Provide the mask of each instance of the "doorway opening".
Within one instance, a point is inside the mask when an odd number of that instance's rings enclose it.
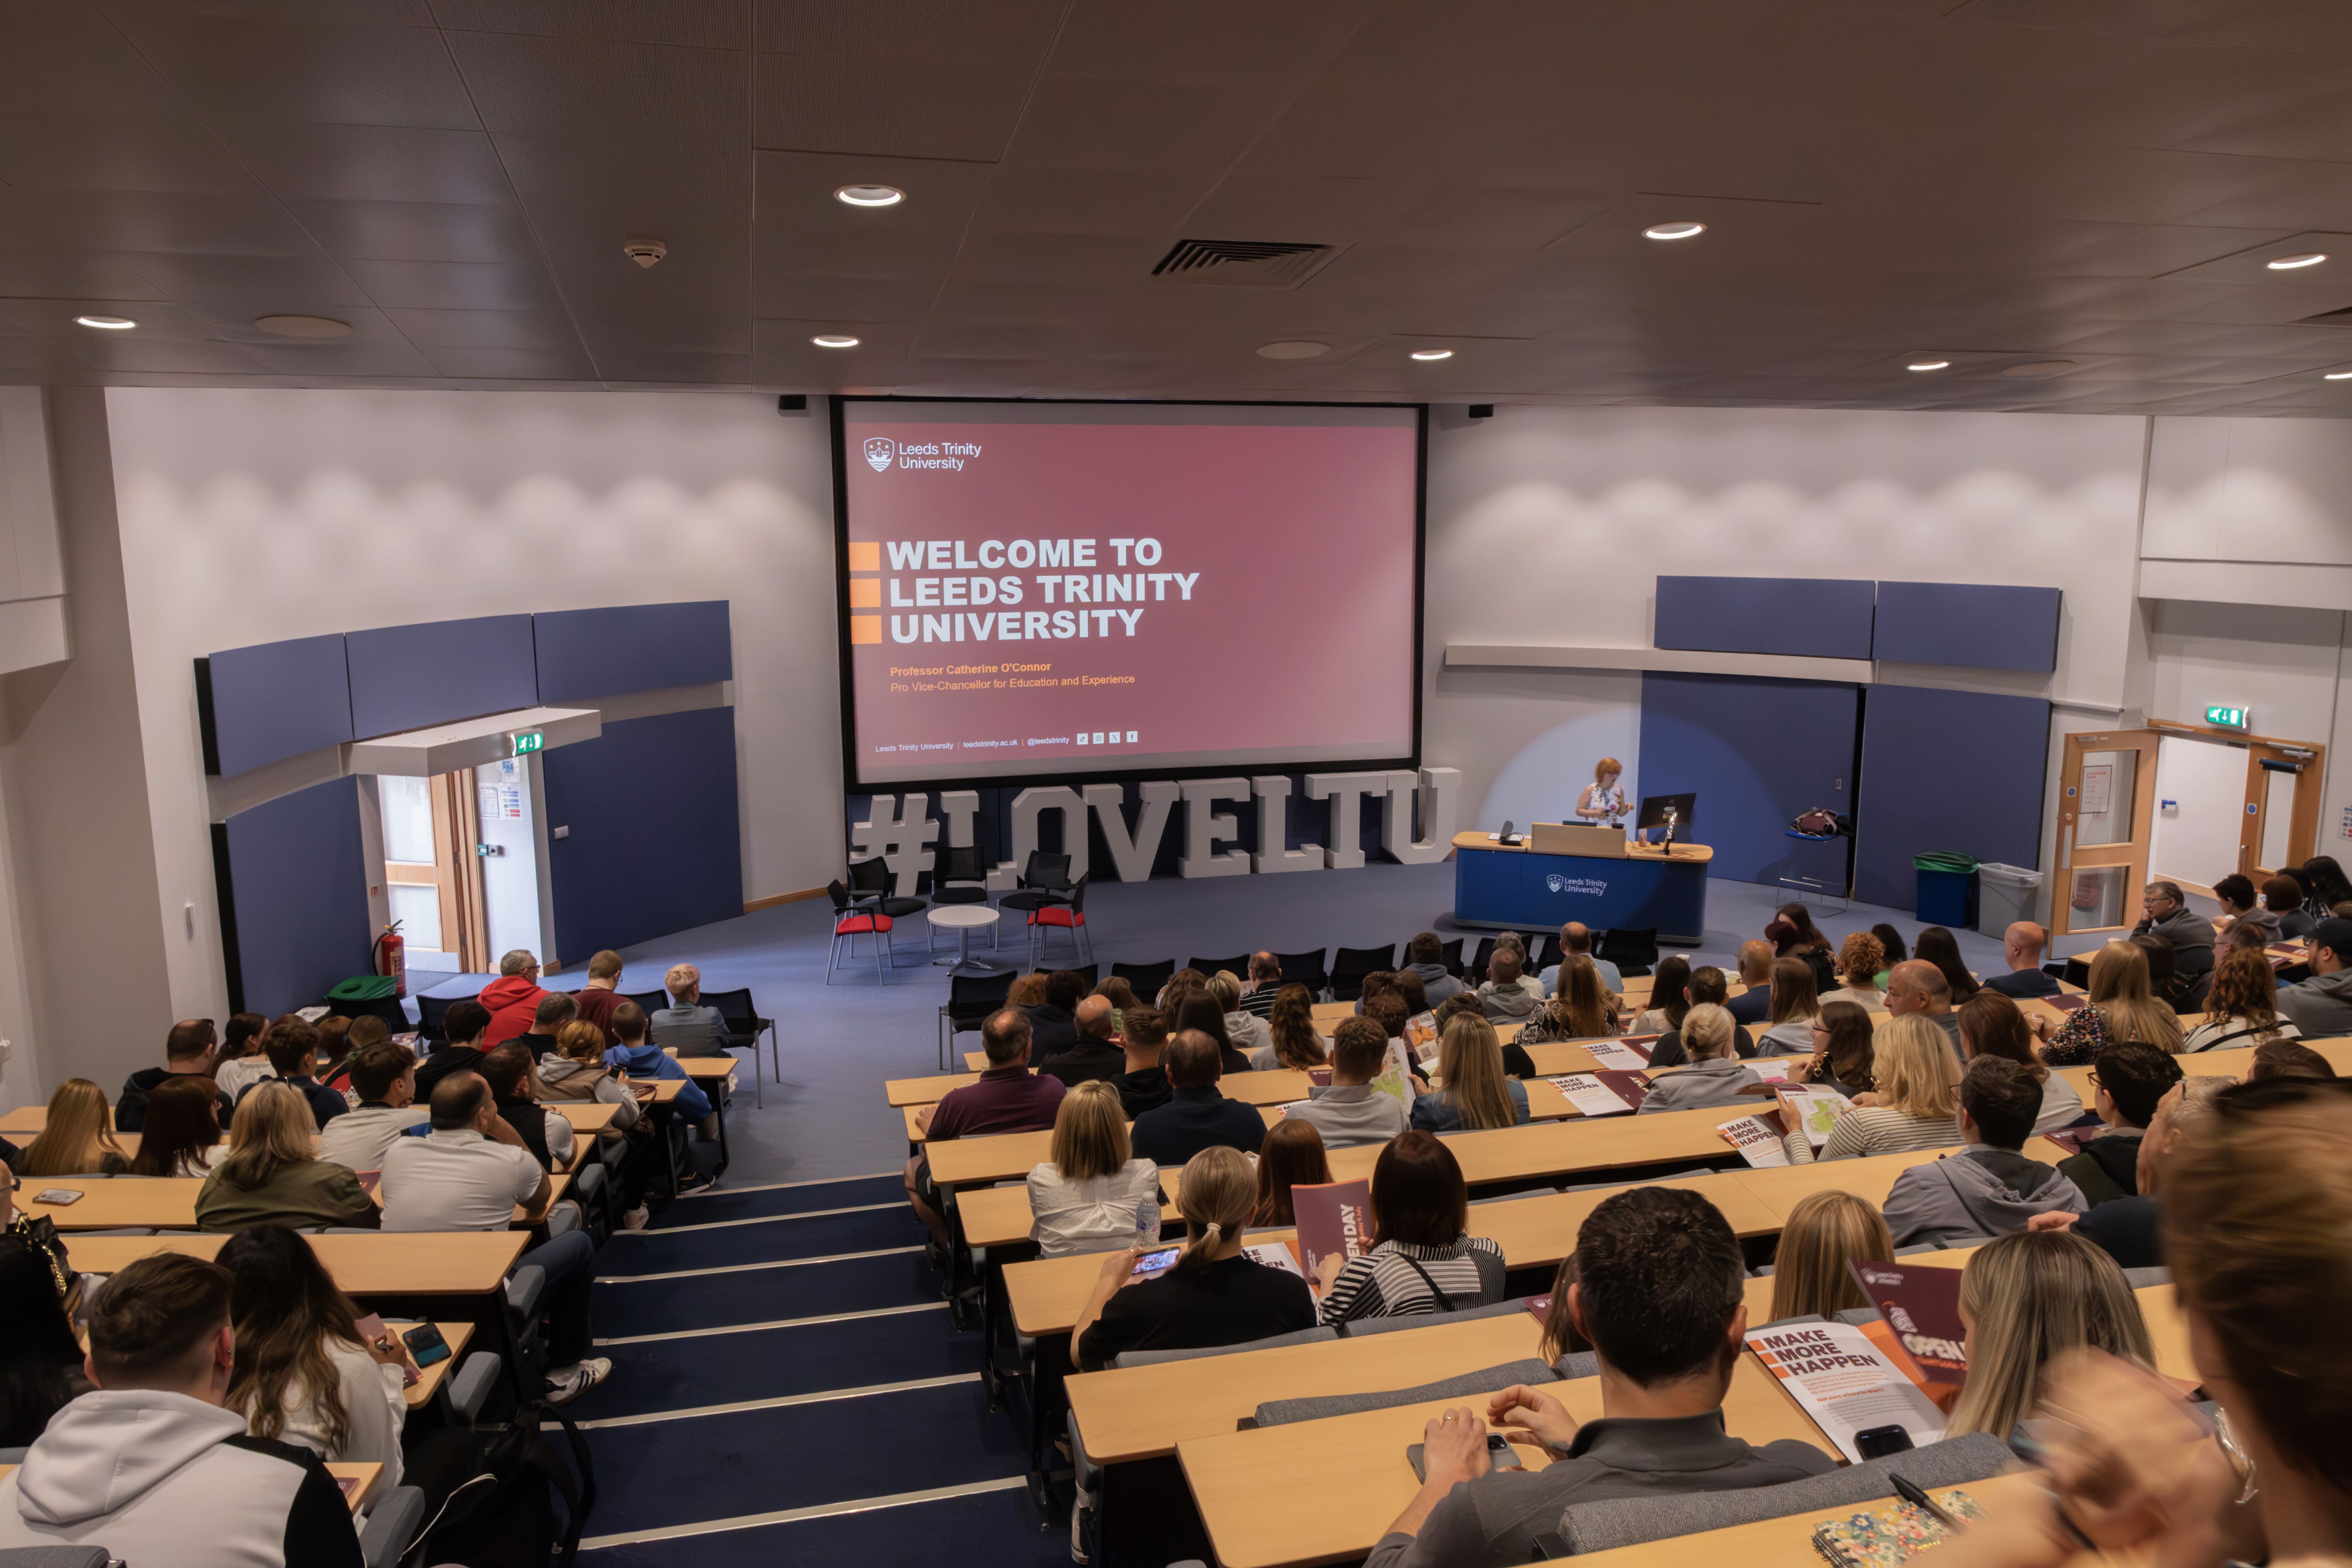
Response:
[[[399,921],[414,992],[438,983],[426,975],[494,973],[501,954],[516,949],[529,949],[551,971],[556,967],[546,915],[549,904],[544,857],[539,839],[541,783],[535,757],[508,759],[425,777],[382,774],[373,777],[382,827],[383,905],[382,922]]]

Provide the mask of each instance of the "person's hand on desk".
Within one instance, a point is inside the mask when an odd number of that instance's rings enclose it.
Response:
[[[1424,1495],[1433,1501],[1444,1497],[1455,1485],[1485,1476],[1492,1467],[1487,1446],[1487,1426],[1470,1408],[1461,1407],[1448,1410],[1425,1424],[1423,1445]]]
[[[918,1132],[928,1135],[929,1126],[937,1109],[937,1103],[919,1107],[915,1119],[915,1126]]]
[[[412,1384],[422,1374],[397,1331],[387,1329],[380,1338],[367,1342],[364,1348],[377,1363],[400,1367]]]
[[[1523,1384],[1515,1384],[1495,1394],[1490,1401],[1487,1417],[1507,1438],[1515,1442],[1523,1440],[1542,1447],[1555,1457],[1566,1455],[1573,1442],[1580,1425],[1556,1397]]]

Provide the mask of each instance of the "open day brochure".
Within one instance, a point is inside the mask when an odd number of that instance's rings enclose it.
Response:
[[[1650,1079],[1643,1072],[1605,1069],[1594,1072],[1561,1075],[1549,1079],[1583,1117],[1595,1117],[1636,1112],[1650,1091]]]
[[[1854,1440],[1858,1433],[1894,1425],[1903,1427],[1916,1448],[1942,1440],[1947,1418],[1921,1388],[1856,1326],[1833,1321],[1795,1324],[1748,1333],[1748,1347],[1850,1462],[1864,1458]]]

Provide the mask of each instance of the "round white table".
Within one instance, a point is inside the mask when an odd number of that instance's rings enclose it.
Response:
[[[985,903],[933,906],[927,912],[927,919],[931,928],[954,930],[958,939],[958,952],[955,959],[935,958],[932,963],[961,965],[970,962],[969,942],[972,930],[996,925],[1001,916],[996,909]]]

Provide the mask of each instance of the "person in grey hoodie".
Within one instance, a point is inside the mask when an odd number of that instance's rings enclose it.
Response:
[[[2214,965],[2214,928],[2210,921],[2187,909],[2181,889],[2168,879],[2150,882],[2145,889],[2143,902],[2144,918],[2134,929],[2132,935],[2155,934],[2168,942],[2174,950],[2176,974],[2191,977],[2210,973]]]
[[[1498,946],[1489,961],[1489,979],[1478,987],[1477,994],[1485,1016],[1489,1021],[1509,1023],[1521,1022],[1533,1015],[1542,999],[1522,984],[1522,963],[1515,951]]]
[[[1406,948],[1407,969],[1422,979],[1428,1005],[1433,1009],[1451,997],[1467,989],[1464,982],[1448,973],[1444,966],[1443,944],[1435,932],[1423,931],[1412,938]]]
[[[1736,1026],[1727,1009],[1712,1004],[1699,1004],[1689,1009],[1679,1034],[1691,1065],[1653,1077],[1651,1091],[1639,1107],[1639,1113],[1745,1106],[1760,1110],[1771,1108],[1772,1100],[1743,1092],[1764,1083],[1762,1078],[1738,1059],[1734,1051]]]
[[[1985,1056],[1971,1061],[1960,1083],[1958,1121],[1963,1147],[1957,1153],[1909,1168],[1896,1178],[1882,1210],[1897,1246],[1930,1241],[1948,1246],[1980,1241],[2025,1230],[2034,1215],[2056,1212],[2083,1215],[2090,1206],[2073,1182],[2048,1164],[2026,1158],[2021,1151],[2042,1108],[2042,1088],[2025,1067],[2009,1058]]]
[[[2332,917],[2317,921],[2310,940],[2311,977],[2277,994],[2277,1013],[2294,1022],[2305,1038],[2326,1038],[2352,1033],[2352,920]]]
[[[167,1253],[134,1260],[110,1278],[91,1303],[89,1365],[98,1387],[60,1409],[0,1489],[0,1549],[100,1547],[116,1562],[200,1568],[360,1568],[363,1557],[341,1490],[314,1453],[298,1445],[247,1436],[245,1416],[225,1406],[236,1354],[230,1320],[231,1273],[209,1259]]]
[[[1308,1100],[1286,1107],[1284,1119],[1304,1121],[1315,1126],[1328,1149],[1386,1142],[1406,1130],[1407,1110],[1402,1099],[1370,1087],[1381,1070],[1390,1043],[1382,1026],[1372,1018],[1359,1016],[1341,1020],[1335,1031],[1330,1085],[1310,1089]]]
[[[2233,936],[2242,929],[2258,932],[2264,945],[2283,941],[2278,914],[2263,907],[2252,879],[2235,872],[2218,880],[2212,887],[2229,933]]]

